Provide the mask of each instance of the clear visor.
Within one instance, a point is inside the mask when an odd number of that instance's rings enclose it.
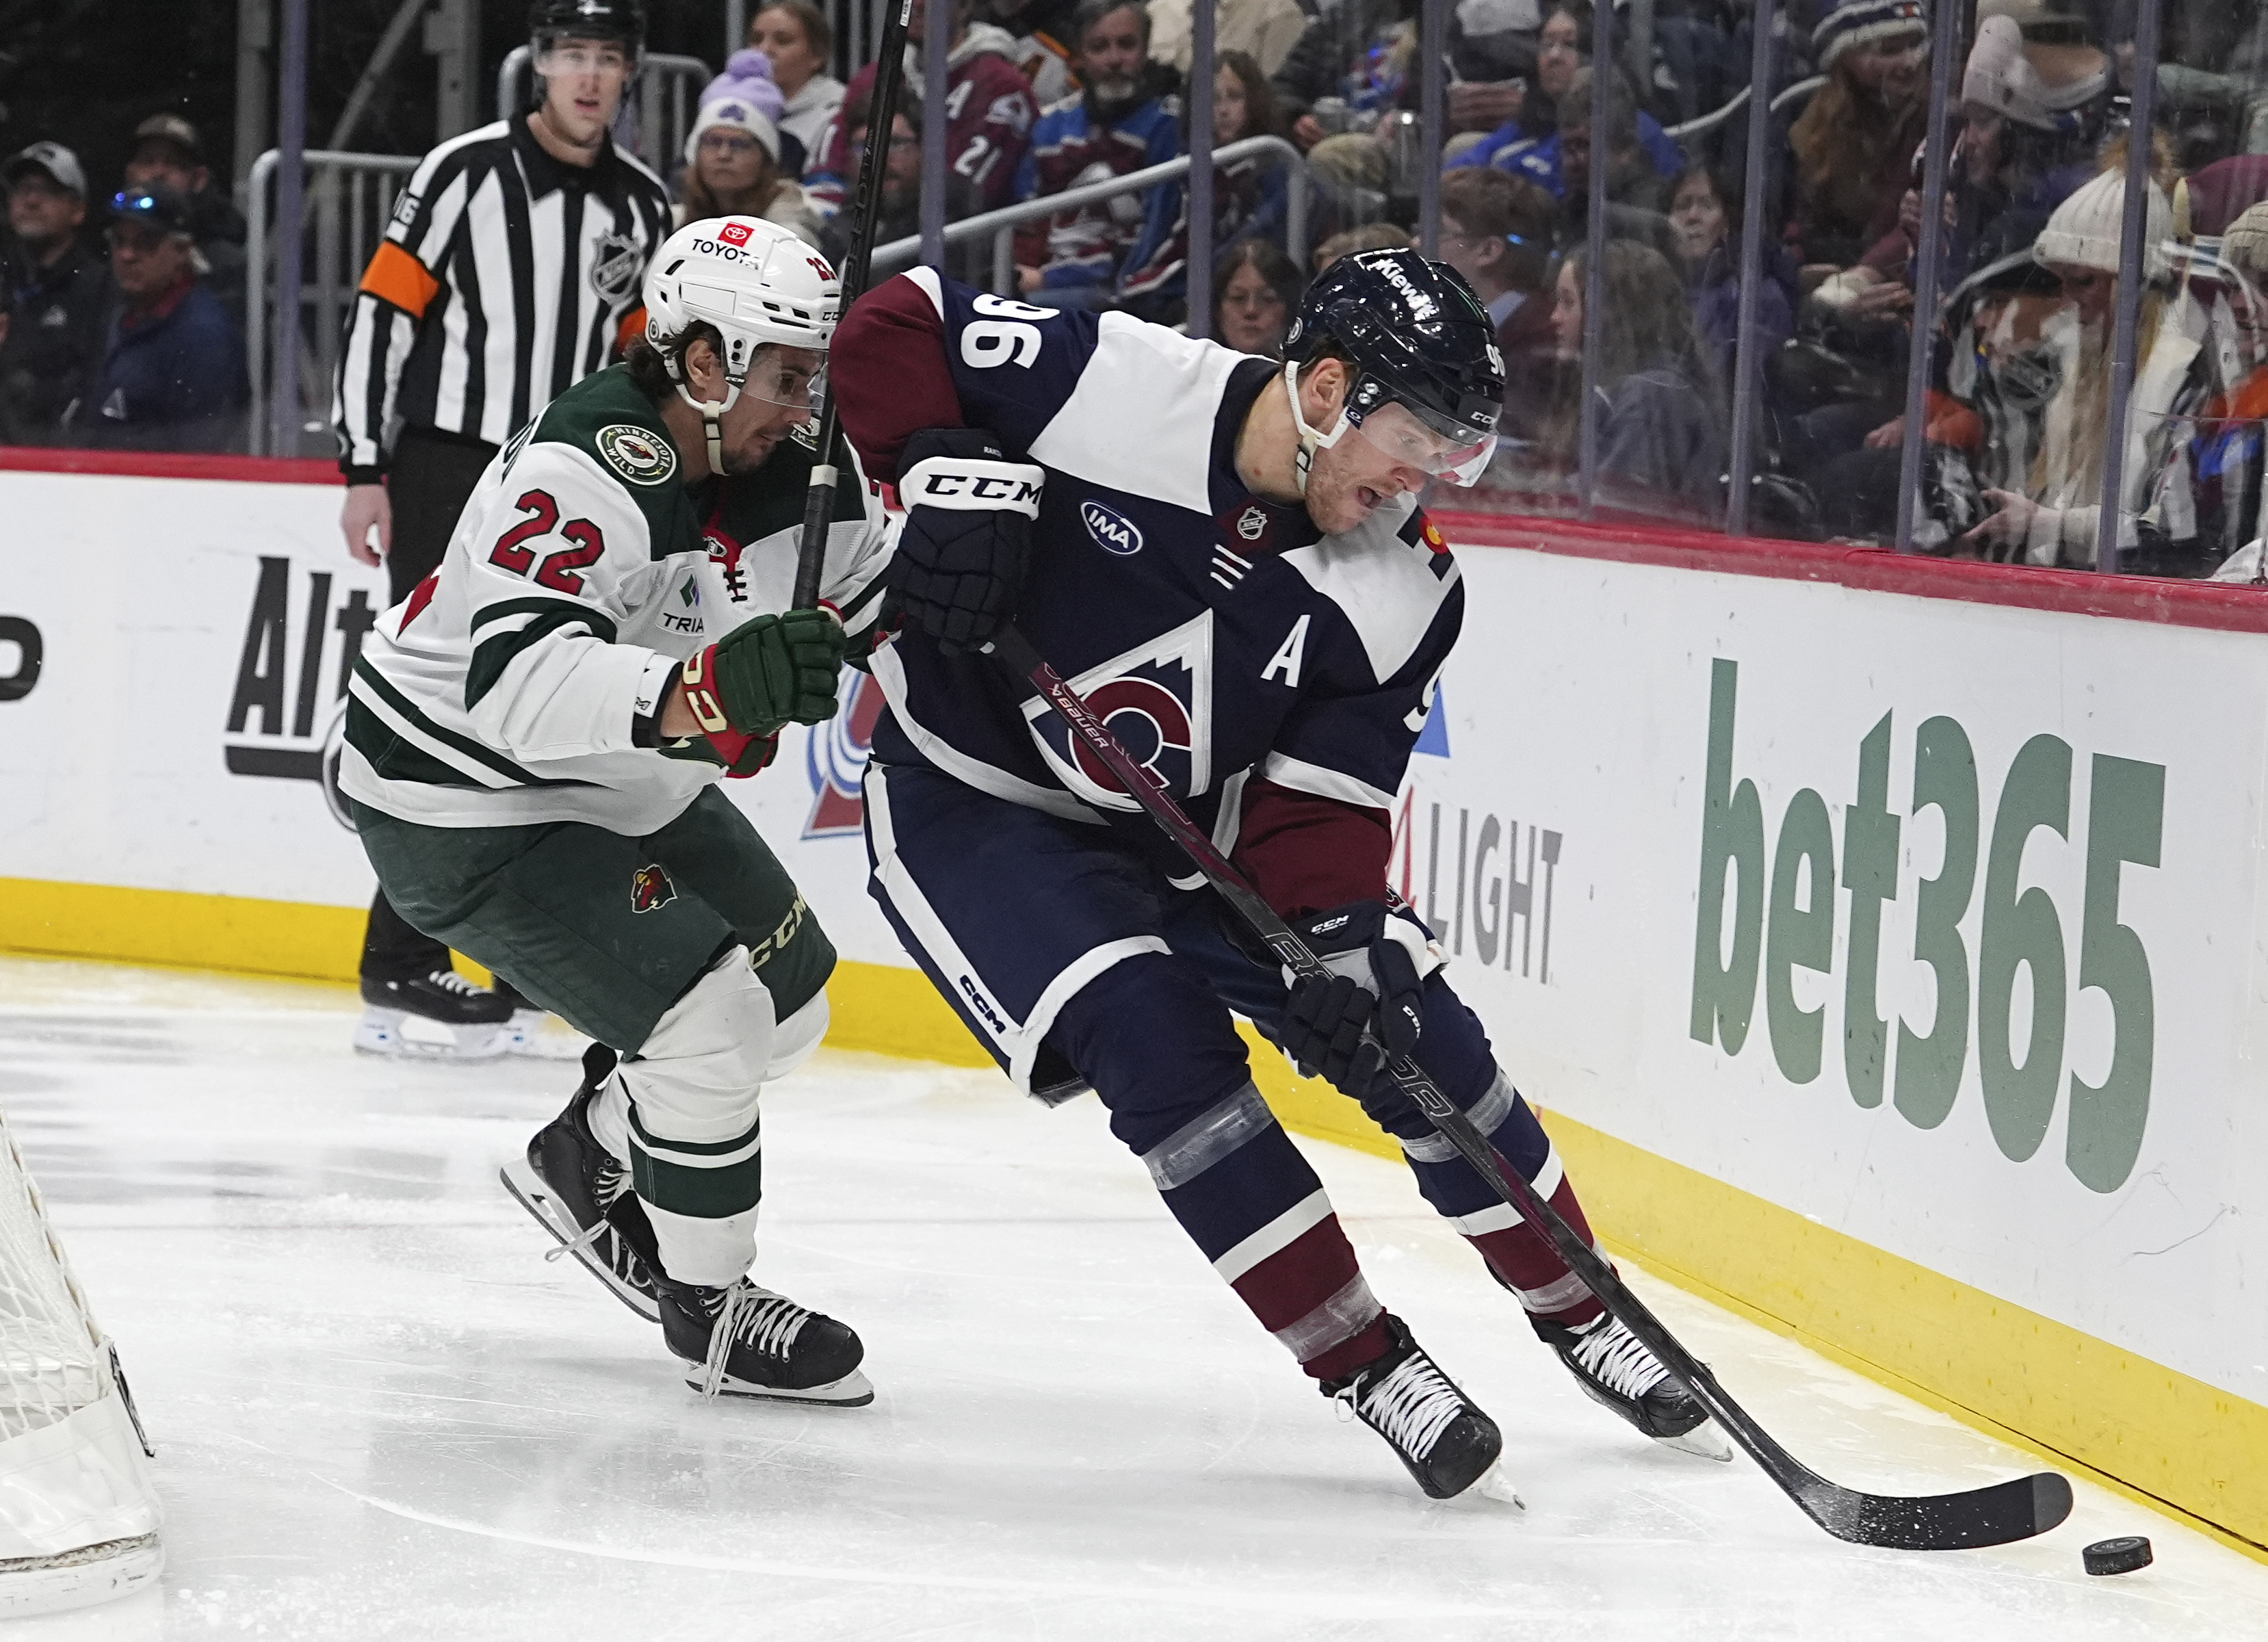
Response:
[[[534,55],[534,70],[541,78],[573,77],[592,75],[627,77],[635,65],[633,53],[622,44],[613,41],[562,39],[538,41]]]
[[[741,386],[741,394],[779,407],[802,409],[816,416],[821,408],[826,387],[826,356],[814,350],[767,345],[758,351]]]
[[[1475,484],[1488,465],[1496,447],[1496,435],[1454,424],[1395,399],[1374,408],[1352,423],[1364,438],[1396,465],[1414,468],[1428,475],[1445,477],[1461,487]]]

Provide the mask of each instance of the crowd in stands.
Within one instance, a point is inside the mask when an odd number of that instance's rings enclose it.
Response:
[[[94,193],[78,155],[55,141],[35,142],[0,164],[0,186],[6,188],[8,232],[0,255],[5,307],[0,307],[0,444],[217,453],[239,446],[247,393],[242,333],[245,292],[245,222],[214,184],[196,129],[177,115],[160,112],[138,124],[116,190]]]
[[[1268,157],[1216,165],[1209,333],[1256,355],[1276,351],[1306,282],[1338,254],[1414,240],[1427,172],[1439,177],[1439,254],[1465,276],[1496,328],[1510,384],[1498,461],[1462,504],[1563,512],[1576,507],[1587,419],[1599,507],[1713,528],[1725,518],[1738,372],[1752,369],[1752,531],[1884,543],[1895,535],[1903,446],[1923,445],[1912,541],[1926,552],[2073,568],[2102,556],[2135,8],[2110,0],[1964,0],[1940,195],[1925,201],[1930,40],[1939,0],[1791,0],[1776,9],[1773,81],[1750,97],[1751,0],[1653,0],[1649,63],[1636,64],[1625,0],[1602,61],[1591,0],[1453,0],[1444,22],[1447,123],[1435,149],[1421,120],[1418,0],[1218,0],[1212,143],[1282,136],[1300,151],[1310,245],[1289,243],[1291,172]],[[2172,576],[2256,573],[2268,380],[2268,10],[2167,0],[2145,221],[2139,333],[2116,529],[2124,568]],[[170,114],[144,124],[121,193],[94,195],[69,151],[38,143],[8,161],[10,331],[0,350],[0,436],[14,442],[138,443],[162,423],[179,445],[219,437],[243,394],[240,366],[242,226],[204,173],[195,133]],[[1188,151],[1192,0],[933,0],[949,6],[944,210],[948,222],[1121,176]],[[772,0],[700,103],[671,181],[680,221],[737,210],[771,218],[839,259],[850,238],[846,200],[870,140],[875,64],[835,77],[836,32],[811,0]],[[1189,189],[1174,181],[1025,221],[1014,239],[1012,295],[1028,302],[1188,323]],[[880,240],[920,231],[924,0],[917,0],[906,84],[887,137]],[[1936,313],[1916,312],[1924,212],[1940,213]],[[1907,380],[1918,350],[1927,387],[1922,428],[1906,428]],[[167,369],[203,348],[216,363],[163,394]],[[989,282],[990,246],[955,257],[952,271]],[[1751,121],[1764,121],[1764,173],[1745,174]],[[1605,218],[1594,252],[1592,167],[1601,167]],[[1744,289],[1744,225],[1758,230]]]

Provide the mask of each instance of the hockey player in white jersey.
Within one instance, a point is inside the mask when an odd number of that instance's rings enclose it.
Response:
[[[762,1162],[759,1088],[805,1058],[824,1035],[833,949],[784,872],[717,782],[763,769],[784,725],[830,718],[848,635],[863,657],[881,595],[881,518],[844,446],[820,610],[788,609],[814,452],[809,421],[840,295],[832,269],[782,227],[728,217],[687,226],[664,243],[645,278],[646,335],[624,363],[573,385],[490,464],[464,512],[440,568],[380,620],[354,672],[341,782],[386,895],[416,927],[479,961],[594,1039],[582,1086],[506,1182],[561,1241],[662,1333],[703,1390],[850,1403],[872,1400],[851,1329],[750,1283]]]
[[[1424,1194],[1464,1235],[1590,1394],[1654,1439],[1690,1444],[1705,1413],[1382,1075],[1380,1048],[1410,1054],[1581,1235],[1586,1221],[1553,1148],[1446,978],[1440,945],[1387,886],[1391,805],[1463,613],[1458,567],[1413,494],[1438,475],[1468,482],[1488,460],[1505,378],[1486,314],[1454,272],[1409,252],[1345,258],[1307,294],[1278,366],[1116,314],[1074,314],[990,297],[919,269],[877,289],[847,316],[833,352],[843,420],[875,478],[894,482],[907,519],[888,573],[902,627],[873,658],[890,707],[874,732],[865,796],[874,896],[939,990],[1019,1085],[1043,1097],[1091,1086],[1204,1257],[1321,1388],[1385,1437],[1427,1495],[1447,1498],[1474,1484],[1498,1457],[1500,1432],[1373,1295],[1318,1179],[1256,1093],[1231,1011],[1246,1015],[1399,1138]],[[1337,974],[1300,987],[1226,930],[1222,906],[1028,686],[979,652],[1009,617]]]

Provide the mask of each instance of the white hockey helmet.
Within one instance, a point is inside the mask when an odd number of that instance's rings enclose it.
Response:
[[[737,402],[759,350],[770,345],[824,352],[837,321],[841,283],[826,258],[784,227],[755,217],[729,216],[692,222],[670,235],[650,265],[644,284],[647,341],[661,356],[681,398],[703,416],[711,469],[722,471],[719,418]],[[681,339],[696,324],[711,325],[721,337],[727,394],[722,401],[696,401],[683,376]]]

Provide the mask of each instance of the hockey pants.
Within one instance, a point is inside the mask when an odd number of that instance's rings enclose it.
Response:
[[[1270,1031],[1285,1003],[1281,971],[1253,961],[1222,931],[1223,905],[1210,889],[1176,890],[1148,854],[1109,827],[1071,821],[986,795],[928,767],[870,765],[864,792],[873,895],[910,952],[976,1037],[1027,1093],[1082,1078],[1109,1108],[1113,1133],[1142,1160],[1169,1210],[1222,1278],[1311,1375],[1332,1379],[1376,1357],[1386,1347],[1381,1314],[1319,1180],[1260,1098],[1231,1011]],[[1509,1209],[1406,1100],[1385,1115],[1427,1200],[1476,1246],[1498,1279],[1538,1319],[1581,1323],[1601,1307],[1541,1233]],[[1496,1064],[1482,1025],[1437,972],[1425,984],[1419,1064],[1581,1235],[1588,1230],[1547,1136]]]
[[[824,985],[836,954],[784,872],[741,813],[712,786],[655,834],[633,839],[580,822],[491,828],[431,828],[355,806],[360,835],[387,896],[417,928],[463,952],[624,1057],[590,1112],[593,1131],[625,1166],[654,1226],[665,1270],[678,1280],[721,1287],[744,1274],[753,1259],[761,1178],[760,1086],[796,1066],[823,1037],[828,1020]]]

